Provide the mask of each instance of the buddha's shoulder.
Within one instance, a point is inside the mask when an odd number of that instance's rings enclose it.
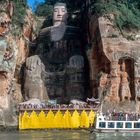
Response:
[[[53,27],[54,26],[50,26],[48,27],[42,28],[39,33],[41,35],[43,35],[47,33],[51,33],[50,32]]]

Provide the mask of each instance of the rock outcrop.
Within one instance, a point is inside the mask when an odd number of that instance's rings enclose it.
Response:
[[[139,46],[140,40],[138,37],[140,32],[124,31],[123,36],[122,34],[115,26],[112,21],[113,17],[114,16],[110,15],[106,17],[101,17],[97,18],[93,16],[90,21],[90,30],[92,48],[87,52],[90,64],[90,78],[92,94],[94,96],[100,97],[101,95],[99,94],[104,94],[101,96],[104,96],[104,100],[108,102],[117,102],[126,101],[124,100],[132,101],[132,100],[137,102],[139,99],[139,94],[140,68],[140,48]],[[104,73],[104,75],[106,74],[105,80],[103,80],[103,77],[104,76],[100,76],[100,73]],[[133,35],[133,39],[128,37],[132,37]],[[101,81],[106,81],[102,83],[104,84],[100,84],[103,82]]]
[[[34,20],[33,15],[30,9],[26,9],[25,13],[24,23],[22,27],[21,26],[21,30],[18,34],[18,36],[14,34],[14,33],[17,27],[18,28],[16,24],[12,24],[13,20],[12,20],[14,15],[13,10],[14,12],[14,3],[13,3],[9,1],[1,1],[0,4],[1,9],[0,18],[0,85],[1,83],[0,90],[0,104],[1,114],[0,112],[2,123],[8,126],[11,125],[17,125],[17,120],[15,112],[16,108],[16,105],[20,102],[22,102],[23,98],[21,92],[22,88],[21,75],[21,69],[25,60],[29,53],[29,47],[30,41],[34,40],[35,38],[35,34],[34,36],[33,32],[35,29],[36,22]]]

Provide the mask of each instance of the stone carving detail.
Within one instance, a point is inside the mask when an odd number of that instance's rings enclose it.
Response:
[[[129,78],[127,72],[125,70],[125,64],[123,61],[122,66],[121,79],[121,93],[122,101],[124,101],[126,97],[130,102],[130,100],[131,96],[129,83],[128,78]]]
[[[118,64],[118,61],[115,61],[111,63],[111,71],[109,76],[107,78],[107,74],[102,75],[100,79],[100,82],[98,90],[99,97],[102,102],[103,98],[103,94],[105,90],[106,93],[105,100],[113,102],[125,101],[126,99],[130,101],[131,95],[130,87],[128,78],[129,78],[125,68],[125,63],[123,62],[122,64]]]

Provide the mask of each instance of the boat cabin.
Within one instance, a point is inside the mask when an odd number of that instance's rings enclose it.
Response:
[[[112,130],[116,130],[120,131],[127,130],[132,131],[132,130],[136,131],[134,130],[139,130],[140,132],[140,119],[136,121],[137,120],[132,121],[128,121],[127,119],[123,121],[117,120],[106,120],[105,116],[102,114],[98,115],[97,113],[96,124],[96,128],[94,129],[103,130],[108,130],[108,131]]]

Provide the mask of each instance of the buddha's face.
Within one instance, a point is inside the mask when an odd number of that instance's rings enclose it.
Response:
[[[67,10],[65,6],[55,6],[54,9],[53,15],[53,19],[54,23],[57,22],[66,22],[67,18]]]

